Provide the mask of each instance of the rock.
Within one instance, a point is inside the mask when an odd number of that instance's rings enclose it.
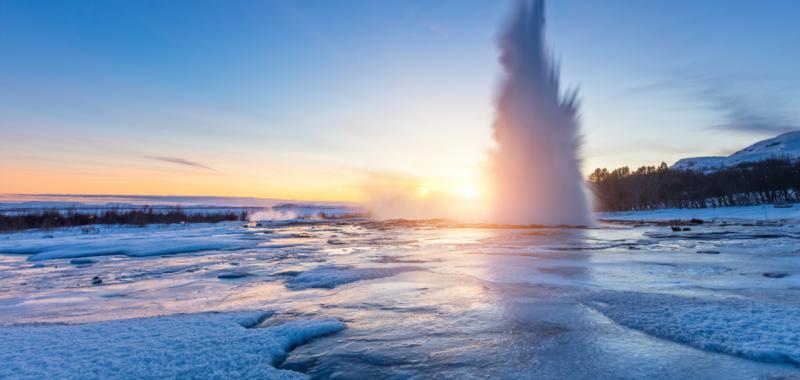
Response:
[[[672,226],[670,227],[673,232],[679,232],[681,231],[681,227],[677,226]]]
[[[284,271],[278,272],[271,274],[274,276],[285,276],[294,277],[303,272],[301,271],[288,270]]]
[[[773,272],[766,272],[762,274],[764,277],[773,278],[783,278],[788,276],[788,274],[787,273]]]
[[[703,224],[704,222],[703,220],[695,218],[691,218],[689,222],[693,224]]]
[[[94,276],[92,279],[92,285],[97,285],[102,284],[102,280],[100,276]]]
[[[251,274],[246,272],[228,272],[220,274],[217,277],[220,279],[233,279],[251,276]]]
[[[685,227],[681,229],[683,230],[681,231],[690,231],[691,229],[687,227]]]

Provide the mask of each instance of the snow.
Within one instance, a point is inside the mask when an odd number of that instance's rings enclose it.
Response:
[[[715,300],[693,299],[668,295],[628,293],[624,294],[608,292],[592,298],[589,304],[620,324],[660,338],[690,345],[699,349],[725,353],[763,361],[800,364],[800,337],[797,324],[800,319],[800,308],[735,299]]]
[[[164,230],[150,233],[154,229],[110,228],[99,234],[81,235],[61,235],[45,239],[38,233],[22,233],[12,239],[0,240],[0,253],[11,254],[29,254],[28,259],[32,261],[114,255],[125,255],[133,257],[140,257],[186,253],[214,250],[238,250],[256,246],[258,241],[230,234],[206,234],[210,230],[207,225],[182,227],[169,227]]]
[[[689,209],[663,209],[644,211],[614,212],[603,212],[595,214],[600,220],[640,221],[689,220],[695,218],[706,221],[717,220],[729,220],[773,221],[790,220],[800,220],[800,209],[796,206],[788,208],[776,208],[771,205],[761,205],[757,206],[744,206],[717,208]]]
[[[77,325],[48,324],[42,325],[21,325],[0,327],[0,378],[29,379],[57,378],[66,379],[111,378],[144,379],[169,378],[193,378],[216,379],[238,378],[257,379],[305,379],[304,374],[275,368],[293,348],[313,339],[338,332],[346,326],[336,319],[297,320],[265,328],[246,328],[251,324],[267,317],[268,313],[250,312],[246,313],[210,313],[121,320]]]
[[[393,276],[399,273],[421,269],[417,267],[403,266],[405,267],[381,268],[363,268],[355,269],[336,267],[320,267],[300,273],[286,283],[287,288],[294,290],[299,290],[311,288],[322,288],[331,289],[341,285],[359,281],[375,279]]]
[[[728,157],[724,156],[708,156],[704,157],[698,157],[684,158],[677,161],[670,169],[685,170],[693,170],[707,172],[713,171],[726,165]]]
[[[677,233],[664,223],[601,223],[590,228],[509,228],[451,223],[365,223],[357,220],[265,225],[233,223],[203,225],[128,227],[100,226],[99,233],[86,235],[72,228],[0,234],[0,247],[19,252],[0,256],[0,378],[81,377],[227,377],[293,378],[304,374],[316,378],[646,378],[761,379],[798,377],[800,257],[797,253],[800,230],[798,210],[766,207],[620,213],[617,218],[635,221],[699,218],[708,222]],[[94,257],[92,265],[70,264],[70,259],[30,262],[28,257],[79,244],[136,252],[169,246],[169,242],[226,243],[247,249],[213,249],[186,254],[141,257],[125,255]],[[302,340],[342,328],[339,321],[347,321],[348,330],[289,349]],[[92,277],[101,276],[102,284],[92,286]],[[265,313],[240,310],[274,310]]]
[[[97,241],[88,243],[63,245],[54,244],[50,245],[43,244],[28,246],[21,246],[16,249],[12,248],[0,248],[4,253],[35,253],[28,258],[32,261],[108,255],[125,255],[135,257],[176,254],[212,250],[230,250],[246,248],[248,246],[236,241],[221,240],[215,241],[209,241],[201,239],[183,239],[177,238],[172,240],[154,241],[145,238],[140,241],[113,242],[105,241]]]
[[[781,158],[796,159],[800,158],[800,131],[783,133],[776,137],[760,141],[752,145],[734,153],[726,157],[722,156],[700,157],[685,158],[678,161],[671,167],[672,169],[687,170],[695,170],[707,172],[713,171],[724,167],[735,166],[744,163],[756,162],[774,158]]]

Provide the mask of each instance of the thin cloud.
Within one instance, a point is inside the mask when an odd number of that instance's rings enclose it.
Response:
[[[676,93],[685,97],[694,105],[709,109],[718,115],[718,122],[708,125],[709,129],[746,133],[767,134],[776,134],[800,130],[800,121],[792,117],[781,97],[790,96],[784,88],[771,84],[768,78],[762,77],[728,74],[707,75],[688,72],[682,72],[654,82],[630,88],[617,95],[621,97],[632,97],[644,95],[648,93]]]
[[[708,101],[712,102],[711,107],[723,115],[723,122],[710,127],[714,129],[750,133],[765,133],[778,134],[800,129],[800,124],[786,115],[779,109],[768,104],[762,105],[755,104],[751,101],[720,93],[711,93],[707,97]]]
[[[147,156],[147,158],[158,161],[164,162],[186,166],[194,168],[202,169],[207,170],[214,170],[208,166],[201,163],[181,158],[177,157],[161,156]]]

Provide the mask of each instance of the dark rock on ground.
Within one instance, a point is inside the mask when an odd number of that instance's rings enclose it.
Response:
[[[252,274],[245,272],[228,272],[220,274],[217,277],[220,279],[233,279],[251,276]]]

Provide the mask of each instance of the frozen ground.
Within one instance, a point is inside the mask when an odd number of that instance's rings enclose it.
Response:
[[[200,314],[140,319],[128,319],[81,325],[25,325],[8,327],[0,330],[0,340],[11,349],[0,350],[0,378],[27,378],[34,379],[57,378],[112,378],[124,376],[130,378],[148,378],[157,374],[162,378],[210,378],[219,379],[244,378],[301,379],[306,377],[299,373],[287,370],[279,370],[274,367],[283,360],[290,349],[316,337],[332,334],[344,328],[344,324],[336,319],[300,320],[263,328],[253,328],[269,317],[270,313],[246,313]]]
[[[765,205],[716,208],[696,209],[663,209],[648,211],[622,212],[614,212],[600,213],[598,218],[612,220],[625,220],[629,221],[646,220],[650,221],[677,220],[687,221],[693,218],[698,218],[710,221],[761,221],[800,220],[800,209],[797,204],[787,208],[776,208],[771,204]]]
[[[0,378],[106,378],[113,375],[131,378],[288,378],[475,379],[479,378],[560,379],[652,379],[693,378],[716,379],[800,379],[800,222],[795,209],[770,209],[766,220],[753,209],[604,214],[626,221],[582,229],[499,228],[443,222],[332,222],[149,226],[145,228],[102,227],[97,234],[82,234],[80,229],[0,234]],[[684,224],[688,231],[673,232],[668,225],[639,221],[695,218],[707,220],[702,224]]]

